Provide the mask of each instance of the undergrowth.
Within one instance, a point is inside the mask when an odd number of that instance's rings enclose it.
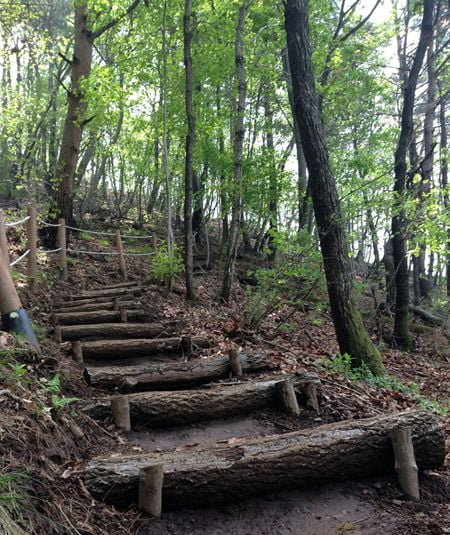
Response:
[[[382,388],[400,393],[414,401],[419,408],[435,413],[441,417],[445,417],[449,414],[450,407],[448,403],[443,404],[424,395],[420,390],[419,386],[415,383],[407,384],[402,383],[398,378],[388,374],[381,376],[375,376],[365,364],[357,368],[352,368],[352,360],[350,355],[346,354],[340,354],[330,358],[328,357],[322,359],[322,369],[333,375],[341,375],[354,382],[364,382],[376,388]]]

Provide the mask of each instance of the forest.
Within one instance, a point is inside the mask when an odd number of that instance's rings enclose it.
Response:
[[[361,533],[444,534],[450,532],[450,424],[450,187],[449,183],[450,3],[443,0],[77,0],[0,0],[0,451],[0,534],[310,534]]]

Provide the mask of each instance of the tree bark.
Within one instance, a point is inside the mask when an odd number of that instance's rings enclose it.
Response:
[[[303,149],[311,178],[311,190],[328,288],[330,306],[338,342],[342,354],[349,354],[352,358],[352,365],[358,367],[364,363],[375,374],[379,375],[385,373],[380,354],[371,341],[364,327],[361,316],[354,301],[352,286],[352,277],[348,245],[344,230],[335,180],[331,170],[319,108],[319,99],[315,87],[308,28],[309,9],[308,0],[288,0],[285,5],[285,24],[287,39],[288,53],[292,76],[296,118],[300,131]]]
[[[246,414],[269,407],[277,406],[276,384],[290,377],[278,377],[267,381],[249,382],[233,385],[215,385],[195,390],[164,392],[148,392],[128,395],[130,408],[132,426],[150,428],[156,427],[181,426],[213,419],[224,418],[240,414]],[[314,383],[320,395],[320,381],[317,376],[300,374],[292,377],[293,384],[299,403],[306,407],[308,385]],[[101,420],[107,418],[110,414],[110,398],[86,403],[81,409],[93,418]]]
[[[438,85],[441,96],[439,115],[440,131],[440,157],[441,179],[441,185],[443,193],[444,208],[448,212],[450,212],[450,194],[448,190],[448,139],[446,119],[446,104],[447,100],[444,97],[441,85],[438,81]],[[446,292],[448,297],[450,297],[450,225],[447,228],[447,235],[448,237],[446,250],[447,254],[446,265]]]
[[[57,313],[70,312],[87,312],[99,310],[101,311],[110,310],[117,310],[115,302],[111,299],[105,300],[99,303],[92,302],[88,299],[85,305],[82,300],[80,305],[80,301],[70,302],[65,303],[65,306],[53,309],[53,312]],[[139,307],[139,303],[132,301],[118,301],[118,306],[124,308],[131,309],[135,309]]]
[[[186,448],[173,451],[153,452],[129,456],[93,459],[85,469],[85,485],[95,498],[117,506],[127,506],[137,500],[139,470],[144,466],[159,464],[164,465],[163,507],[167,509],[213,504],[244,499],[256,493],[272,492],[293,487],[307,488],[319,483],[384,475],[394,473],[394,457],[389,435],[398,425],[411,427],[417,464],[421,470],[438,468],[443,464],[445,453],[445,442],[444,433],[436,417],[427,412],[407,412],[362,420],[339,422],[301,431],[267,437],[237,439],[225,444],[219,443],[209,447]]]
[[[195,288],[193,270],[193,225],[192,221],[193,199],[193,168],[195,137],[195,118],[193,106],[193,73],[191,48],[192,38],[191,20],[192,16],[192,0],[185,0],[184,25],[184,55],[185,75],[186,79],[185,84],[185,103],[187,123],[187,131],[185,149],[185,180],[184,213],[185,276],[186,290],[186,298],[191,301],[195,300]]]
[[[126,296],[138,295],[143,291],[141,287],[137,285],[133,287],[102,289],[90,291],[83,291],[78,295],[70,295],[68,298],[71,302],[79,300],[80,301],[85,300],[96,299],[104,297],[108,297],[112,299],[115,297]]]
[[[433,0],[424,0],[424,9],[419,41],[412,65],[405,83],[400,133],[395,154],[394,169],[395,173],[394,192],[394,202],[392,224],[392,235],[396,290],[396,299],[394,329],[394,339],[397,345],[407,350],[412,350],[412,339],[409,333],[409,316],[408,312],[409,300],[409,283],[407,249],[407,237],[406,216],[403,205],[406,186],[407,165],[406,160],[407,153],[412,137],[414,128],[413,119],[414,105],[417,82],[427,48],[432,37]]]
[[[166,390],[171,388],[180,389],[203,384],[226,377],[231,374],[230,365],[228,356],[219,356],[206,359],[196,360],[185,363],[181,362],[136,366],[85,367],[84,376],[88,383],[95,387],[110,388],[118,388],[122,392],[136,392],[144,390]],[[262,354],[248,355],[241,354],[241,361],[244,372],[262,370],[269,368],[269,362]]]

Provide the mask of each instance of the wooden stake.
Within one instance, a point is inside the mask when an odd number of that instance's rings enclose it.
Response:
[[[66,281],[68,277],[67,256],[67,251],[66,224],[64,218],[60,218],[58,221],[59,225],[58,230],[58,247],[61,249],[59,253],[59,263],[61,271],[61,280]]]
[[[282,408],[288,415],[295,416],[299,416],[300,411],[292,381],[288,380],[277,382],[276,386],[276,390],[279,403]]]
[[[230,364],[231,372],[234,377],[238,377],[242,376],[243,372],[242,371],[242,366],[239,354],[238,353],[235,349],[230,349],[229,352]]]
[[[10,261],[8,244],[6,230],[4,213],[2,209],[0,209],[0,249],[5,259],[5,263],[10,271]]]
[[[120,309],[120,319],[122,323],[127,323],[128,321],[128,317],[127,310],[123,309]]]
[[[84,363],[84,359],[83,354],[82,345],[80,341],[74,341],[71,346],[72,352],[74,358],[77,363],[82,364]]]
[[[114,422],[118,429],[125,433],[129,433],[131,431],[130,410],[129,401],[128,397],[124,396],[116,396],[111,399],[111,407],[112,417]]]
[[[119,300],[116,296],[114,299],[113,297],[113,310],[117,312],[118,311],[120,310]]]
[[[181,339],[181,347],[184,355],[187,356],[191,355],[193,352],[193,347],[192,340],[191,336],[182,336]]]
[[[61,326],[57,325],[55,325],[53,334],[54,340],[57,343],[62,343],[62,335]]]
[[[124,281],[128,281],[127,272],[125,258],[120,231],[118,228],[116,231],[116,245],[119,255],[119,266],[122,277]]]
[[[320,414],[320,408],[318,399],[316,383],[315,385],[313,382],[308,382],[305,388],[306,400],[306,404],[307,408],[311,408],[318,414]]]
[[[140,469],[139,476],[139,509],[152,518],[157,519],[161,518],[162,502],[162,493],[164,474],[164,470],[163,465],[152,465]]]
[[[155,233],[152,233],[152,248],[154,253],[156,254],[158,249],[156,235]]]
[[[416,463],[413,444],[411,436],[411,428],[407,427],[397,427],[391,431],[391,438],[395,459],[395,468],[400,486],[407,496],[415,500],[419,500],[420,496],[418,476],[418,468]]]
[[[35,291],[37,284],[37,216],[36,209],[32,206],[28,206],[28,215],[30,218],[27,223],[27,232],[28,248],[30,251],[27,258],[28,262],[27,267],[27,275],[29,278],[29,285],[31,290]]]

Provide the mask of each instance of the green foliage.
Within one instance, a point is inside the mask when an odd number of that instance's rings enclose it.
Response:
[[[160,282],[168,285],[174,278],[182,273],[184,269],[183,259],[177,248],[175,246],[172,254],[169,254],[163,243],[152,258],[150,271],[153,278]]]
[[[374,375],[368,367],[364,364],[358,368],[353,368],[351,355],[345,354],[343,355],[339,354],[334,357],[322,359],[322,368],[332,375],[341,375],[354,382],[364,382],[376,388],[381,388],[401,393],[416,403],[419,408],[433,412],[442,417],[446,416],[450,409],[450,403],[443,403],[433,400],[422,394],[417,384],[413,383],[406,385],[397,378],[388,374],[382,375]]]
[[[24,535],[34,533],[34,530],[28,526],[29,530],[24,529],[28,523],[24,518],[25,507],[24,503],[24,499],[26,495],[25,485],[27,484],[28,478],[24,473],[18,472],[5,472],[0,475],[0,519],[1,533],[5,535]]]
[[[43,383],[43,387],[51,396],[51,402],[54,409],[62,409],[74,402],[79,400],[79,398],[73,397],[67,397],[61,396],[61,388],[60,375],[56,373],[51,379]]]

